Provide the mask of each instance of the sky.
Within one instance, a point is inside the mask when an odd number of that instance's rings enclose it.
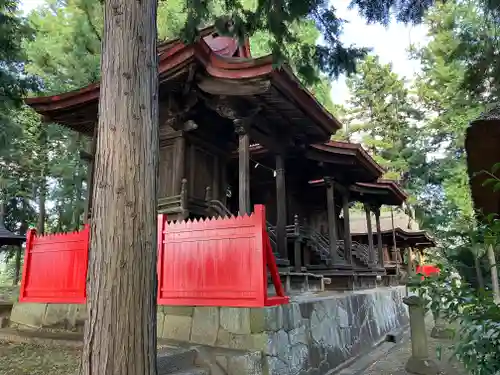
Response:
[[[373,53],[379,55],[381,63],[392,63],[394,71],[401,76],[411,80],[419,70],[419,63],[412,61],[408,58],[407,49],[411,43],[421,44],[426,42],[426,30],[424,26],[407,26],[393,22],[387,28],[380,25],[367,25],[364,19],[360,17],[355,9],[352,10],[348,9],[349,0],[331,0],[331,4],[337,9],[337,16],[347,21],[342,39],[346,45],[355,45],[359,47],[368,47],[373,49]],[[336,81],[332,82],[332,90],[331,95],[334,102],[340,104],[344,104],[349,97],[349,92],[345,83],[345,77],[341,77]],[[43,3],[43,0],[21,0],[21,10],[28,12],[39,5]]]

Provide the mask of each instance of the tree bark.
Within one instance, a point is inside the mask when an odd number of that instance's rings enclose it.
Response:
[[[494,249],[493,245],[489,244],[488,246],[487,244],[487,252],[489,261],[491,277],[493,294],[494,300],[496,304],[500,304],[500,291],[498,277],[498,273],[497,269],[495,256]]]
[[[47,133],[42,123],[42,128],[40,132],[39,145],[40,149],[41,163],[40,175],[39,188],[39,199],[38,203],[39,207],[39,213],[37,225],[37,234],[45,234],[46,210],[46,200],[47,190],[46,171],[48,167],[48,160],[46,147],[47,143]]]
[[[474,263],[476,274],[477,279],[478,287],[480,290],[484,290],[485,287],[483,277],[481,266],[480,258],[478,253],[477,250],[474,254]]]
[[[95,158],[95,184],[94,188],[91,227],[91,243],[89,257],[87,312],[89,317],[85,328],[81,370],[82,375],[156,375],[156,301],[157,217],[156,213],[158,160],[158,88],[156,42],[156,22],[157,0],[105,0],[104,32],[102,46],[100,99],[97,148]]]
[[[78,159],[73,179],[75,188],[74,190],[74,194],[72,198],[73,202],[73,214],[72,219],[71,226],[73,230],[78,230],[80,227],[80,220],[82,212],[82,190],[83,186],[82,167],[82,160]],[[74,139],[76,151],[80,150],[81,143],[81,134],[78,132]]]
[[[14,287],[20,282],[21,268],[22,246],[21,245],[16,248],[15,259],[15,270],[13,282]],[[25,236],[27,232],[29,225],[26,216],[23,216],[23,219],[21,223],[19,234]],[[23,213],[27,213],[28,210],[26,198],[22,198],[22,205]]]

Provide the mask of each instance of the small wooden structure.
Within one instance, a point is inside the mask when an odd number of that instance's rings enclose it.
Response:
[[[435,240],[424,230],[419,229],[406,214],[394,214],[391,209],[391,212],[382,212],[379,219],[380,229],[372,227],[373,237],[377,236],[377,243],[381,243],[385,268],[388,275],[398,275],[400,268],[404,265],[403,256],[406,251],[408,259],[412,259],[411,267],[411,271],[414,272],[414,256],[416,252],[421,259],[425,250],[436,246]],[[352,218],[352,237],[358,241],[365,244],[369,243],[369,236],[365,219],[360,215]],[[408,267],[408,262],[405,266]]]
[[[277,263],[282,272],[311,273],[341,277],[349,281],[352,288],[355,276],[365,274],[375,280],[375,276],[385,274],[385,269],[375,260],[382,258],[363,244],[351,241],[349,214],[350,203],[355,200],[365,201],[360,183],[376,183],[384,171],[358,144],[328,141],[341,126],[339,121],[329,114],[299,82],[288,67],[275,68],[270,57],[251,59],[248,43],[240,47],[232,38],[218,36],[211,27],[201,31],[202,37],[197,43],[187,46],[176,40],[161,44],[158,49],[159,59],[159,105],[160,163],[158,213],[167,215],[169,221],[185,221],[203,218],[240,216],[251,213],[251,207],[263,204],[266,208],[266,228]],[[92,149],[81,154],[90,163],[88,213],[91,217],[93,177],[99,85],[95,84],[76,91],[54,96],[28,99],[27,103],[49,121],[56,122],[93,138]]]
[[[0,253],[4,248],[4,246],[16,246],[17,248],[15,260],[15,273],[13,283],[13,285],[17,285],[19,281],[20,273],[21,253],[21,249],[22,245],[26,240],[25,236],[15,234],[8,230],[5,226],[5,207],[3,203],[4,202],[0,202]]]

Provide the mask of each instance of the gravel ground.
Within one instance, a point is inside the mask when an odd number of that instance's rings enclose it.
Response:
[[[0,375],[77,375],[80,358],[80,350],[76,348],[49,345],[51,346],[22,343],[15,343],[0,341]]]
[[[362,375],[410,375],[404,368],[408,359],[411,355],[411,342],[409,336],[405,336],[404,340],[401,344],[396,346],[385,355],[374,363],[364,371]],[[443,371],[442,374],[451,375],[467,375],[466,371],[461,366],[452,356],[452,352],[450,348],[452,341],[448,340],[430,338],[430,332],[433,326],[432,318],[426,320],[426,326],[428,330],[428,334],[429,354],[430,358],[435,360]]]

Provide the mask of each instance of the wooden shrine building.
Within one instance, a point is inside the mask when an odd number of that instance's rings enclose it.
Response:
[[[395,275],[404,263],[404,255],[406,252],[406,259],[411,259],[415,264],[415,255],[419,258],[417,263],[421,263],[425,250],[436,246],[435,240],[424,230],[420,230],[417,224],[405,214],[397,212],[395,213],[391,208],[391,212],[382,212],[379,217],[380,229],[373,227],[371,229],[373,240],[381,244],[385,269],[388,275]],[[358,215],[351,218],[352,238],[361,243],[368,244],[370,236],[363,215]],[[392,203],[385,203],[393,207],[397,201],[393,199]],[[382,185],[388,186],[385,180]],[[387,202],[392,200],[388,197]]]
[[[248,44],[240,47],[233,38],[217,36],[213,28],[202,30],[202,38],[193,45],[183,45],[179,39],[159,45],[159,156],[158,212],[167,214],[170,222],[205,217],[221,217],[249,214],[255,204],[266,206],[267,231],[278,263],[282,270],[292,266],[295,272],[315,272],[327,275],[351,276],[362,273],[372,276],[385,274],[380,251],[377,256],[372,244],[365,245],[351,241],[349,210],[351,202],[360,200],[366,203],[369,210],[376,210],[385,200],[375,193],[368,201],[360,183],[376,183],[383,173],[382,169],[359,145],[328,140],[341,126],[338,120],[325,110],[301,84],[288,67],[274,68],[271,56],[253,59]],[[99,83],[79,90],[54,96],[27,99],[27,103],[48,121],[58,123],[92,138],[92,148],[82,154],[90,163],[87,217],[91,217],[93,178],[93,162],[97,141]]]

